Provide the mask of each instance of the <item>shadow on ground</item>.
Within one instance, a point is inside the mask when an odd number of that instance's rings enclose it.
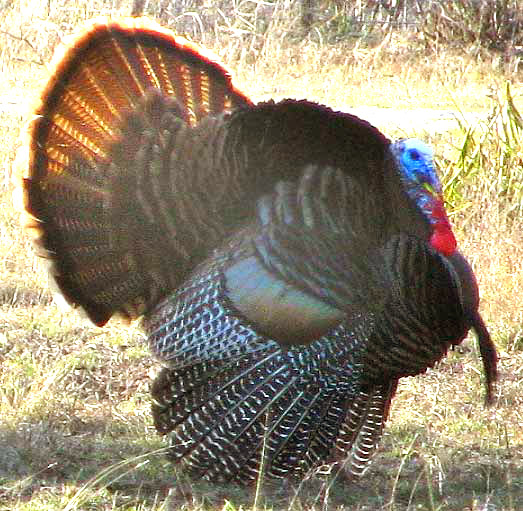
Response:
[[[111,416],[103,420],[83,421],[67,433],[58,425],[43,421],[33,424],[20,424],[18,430],[0,429],[0,508],[37,499],[49,502],[50,495],[60,496],[63,508],[74,499],[79,508],[102,509],[110,502],[113,509],[133,509],[140,506],[144,509],[188,509],[192,510],[215,509],[251,509],[255,504],[262,509],[341,509],[376,510],[431,509],[434,504],[439,509],[479,509],[478,503],[491,503],[499,509],[517,509],[514,503],[523,502],[523,445],[512,448],[511,457],[501,458],[500,453],[488,450],[480,453],[475,446],[453,452],[454,463],[442,467],[414,450],[400,459],[382,450],[365,476],[357,481],[339,477],[334,481],[328,477],[312,476],[303,481],[268,481],[256,488],[192,480],[187,474],[173,468],[162,451],[163,440],[154,434],[146,435],[139,441],[118,434]]]

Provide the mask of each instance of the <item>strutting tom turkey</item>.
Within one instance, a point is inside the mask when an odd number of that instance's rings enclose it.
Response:
[[[58,56],[29,130],[28,159],[22,182],[25,227],[34,237],[39,255],[49,260],[51,273],[63,296],[101,326],[115,314],[131,319],[141,317],[152,352],[164,367],[152,385],[152,413],[157,430],[170,436],[170,455],[200,477],[245,482],[262,475],[270,477],[298,476],[321,464],[345,457],[349,472],[362,474],[379,441],[399,379],[425,372],[472,330],[477,334],[485,371],[487,400],[496,377],[496,352],[478,311],[479,295],[473,271],[457,249],[428,146],[417,140],[390,141],[374,127],[359,118],[311,102],[290,100],[254,104],[234,86],[227,71],[207,52],[147,20],[137,19],[97,19],[69,41]]]

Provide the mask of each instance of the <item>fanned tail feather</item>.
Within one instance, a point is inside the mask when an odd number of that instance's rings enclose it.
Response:
[[[119,202],[130,198],[123,190],[132,190],[142,209],[140,219],[147,214],[146,206],[154,206],[147,198],[161,187],[167,170],[165,146],[174,141],[180,126],[194,127],[207,116],[218,115],[250,101],[232,85],[229,74],[212,55],[147,19],[133,18],[114,21],[105,17],[91,22],[82,32],[66,41],[63,50],[55,56],[54,70],[44,91],[29,130],[28,159],[22,184],[23,205],[27,213],[24,223],[40,247],[40,255],[51,260],[51,270],[61,291],[69,302],[82,307],[96,324],[103,325],[115,312],[133,319],[153,305],[172,283],[165,279],[160,255],[168,249],[175,259],[184,253],[184,246],[154,246],[167,220],[158,215],[148,228],[133,231],[133,207],[120,217]],[[147,245],[149,250],[142,256],[152,259],[145,267],[137,256]],[[135,236],[146,238],[143,243],[128,241]],[[147,178],[151,181],[140,192],[132,187],[142,186]],[[157,98],[150,99],[151,91],[156,91]],[[162,138],[165,128],[169,134]]]

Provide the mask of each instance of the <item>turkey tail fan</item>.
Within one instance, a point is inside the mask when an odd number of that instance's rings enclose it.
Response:
[[[122,219],[117,205],[132,198],[121,193],[131,188],[141,179],[154,178],[158,159],[154,160],[154,151],[158,152],[160,132],[167,116],[175,134],[178,126],[195,126],[207,115],[216,115],[251,102],[232,85],[230,75],[210,54],[149,20],[142,18],[132,18],[115,21],[107,18],[93,20],[81,33],[67,41],[64,49],[55,56],[54,70],[44,91],[29,130],[27,165],[23,175],[21,195],[26,213],[23,223],[35,240],[41,256],[50,260],[52,273],[61,292],[70,303],[81,306],[94,323],[101,326],[115,313],[131,319],[138,316],[156,302],[170,284],[161,265],[167,250],[171,258],[171,272],[184,248],[164,245],[165,232],[152,222],[149,230],[142,227],[138,234],[131,231],[135,210],[130,207],[126,217]],[[121,172],[134,173],[135,167],[124,168],[127,162],[147,168],[146,177],[120,176]],[[137,256],[145,245],[149,247],[147,267]],[[147,239],[133,247],[127,245],[135,234]],[[158,98],[149,99],[152,89]],[[114,215],[109,226],[108,211]],[[145,200],[136,207],[147,207]],[[121,165],[113,165],[119,156]],[[131,148],[131,156],[123,154]],[[133,199],[140,199],[136,190]],[[117,234],[126,231],[124,238]]]

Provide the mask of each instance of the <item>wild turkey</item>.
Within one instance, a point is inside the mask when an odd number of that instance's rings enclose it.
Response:
[[[170,434],[170,454],[198,475],[217,480],[250,481],[262,474],[272,477],[301,475],[317,465],[347,456],[349,471],[362,473],[376,448],[400,377],[422,373],[463,340],[471,327],[477,334],[484,365],[488,400],[496,377],[496,352],[478,311],[479,294],[472,269],[457,250],[428,147],[416,140],[391,141],[365,121],[311,102],[290,100],[254,104],[233,85],[228,74],[209,53],[145,19],[97,19],[70,41],[58,58],[29,131],[28,164],[23,177],[25,227],[35,238],[39,255],[50,260],[50,271],[63,295],[101,327],[113,314],[132,319],[142,316],[152,352],[164,366],[152,387],[154,424],[160,433]]]

